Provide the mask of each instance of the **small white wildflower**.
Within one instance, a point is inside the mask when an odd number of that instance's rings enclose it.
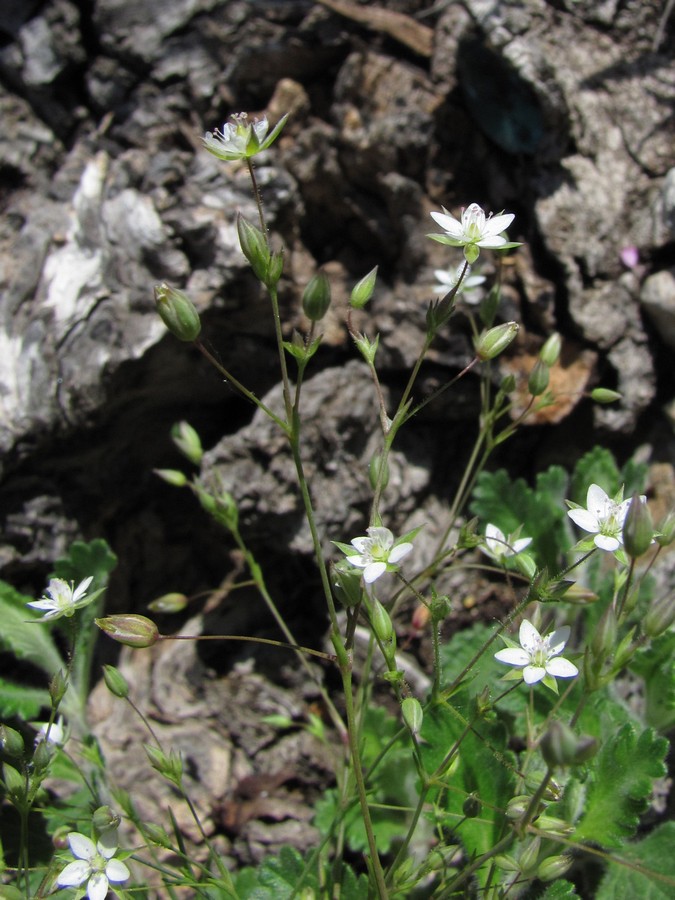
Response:
[[[357,552],[347,555],[347,562],[356,567],[364,570],[363,577],[366,584],[370,584],[376,580],[390,568],[394,566],[412,550],[413,546],[409,541],[395,544],[393,534],[388,528],[380,526],[367,527],[367,535],[353,539],[351,543]]]
[[[574,523],[584,530],[595,535],[594,542],[598,548],[611,552],[617,551],[623,542],[622,530],[630,503],[630,499],[622,502],[610,498],[604,490],[597,484],[591,484],[587,493],[587,509],[577,508],[568,510],[568,515]],[[645,503],[647,499],[643,494],[640,498]]]
[[[58,746],[62,746],[65,742],[67,737],[67,730],[64,724],[63,716],[59,716],[57,720],[52,723],[50,729],[49,722],[34,722],[30,724],[37,730],[37,734],[35,738],[35,745],[45,740]]]
[[[504,559],[516,556],[532,543],[532,538],[528,537],[524,538],[516,538],[515,534],[506,537],[502,531],[496,526],[492,524],[486,525],[485,544],[480,544],[480,549],[498,563],[502,563]]]
[[[448,294],[459,282],[465,267],[465,263],[460,263],[455,270],[448,270],[438,269],[434,270],[434,276],[437,281],[433,289],[435,293],[442,294]],[[486,281],[485,276],[479,275],[471,275],[471,266],[466,266],[466,273],[459,286],[457,293],[465,294],[464,299],[468,302],[478,302],[480,294],[472,297],[468,296],[480,285]]]
[[[46,590],[46,595],[39,600],[27,602],[27,605],[33,608],[46,611],[41,621],[55,619],[62,616],[71,617],[77,609],[87,605],[95,599],[99,592],[87,596],[86,592],[93,579],[93,575],[84,579],[75,589],[73,583],[68,584],[65,580],[58,578],[51,579]]]
[[[476,202],[463,209],[459,221],[443,207],[443,212],[431,212],[432,219],[446,231],[445,235],[432,234],[428,236],[447,245],[465,248],[465,257],[469,263],[473,263],[479,256],[480,248],[497,249],[507,246],[507,239],[501,235],[510,225],[515,217],[514,214],[487,215]]]
[[[543,637],[539,633],[532,623],[525,619],[521,623],[519,634],[520,647],[508,647],[494,654],[495,658],[500,662],[523,669],[522,676],[525,683],[531,685],[541,681],[548,687],[557,692],[556,678],[569,678],[578,675],[578,669],[573,663],[559,656],[566,644],[570,634],[570,627],[564,626]]]
[[[278,136],[286,122],[288,114],[284,115],[272,131],[268,134],[269,123],[266,116],[251,120],[246,113],[239,113],[231,115],[229,122],[225,123],[222,130],[217,129],[213,132],[207,132],[203,138],[204,148],[221,160],[229,161],[251,157],[268,148]]]
[[[61,887],[78,887],[87,881],[86,896],[91,900],[105,900],[108,893],[109,883],[120,883],[125,881],[131,876],[128,867],[120,860],[113,858],[117,850],[117,833],[115,828],[104,831],[96,844],[88,837],[76,832],[69,833],[68,841],[75,860],[67,865],[57,877],[56,884]]]

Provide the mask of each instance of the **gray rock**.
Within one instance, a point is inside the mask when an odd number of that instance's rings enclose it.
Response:
[[[640,296],[640,301],[661,338],[671,349],[675,349],[675,269],[659,271],[645,280]]]

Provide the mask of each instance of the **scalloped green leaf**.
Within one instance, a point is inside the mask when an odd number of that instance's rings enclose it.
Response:
[[[638,734],[630,724],[626,724],[611,738],[606,740],[594,762],[591,778],[592,782],[587,795],[585,812],[576,829],[575,839],[592,841],[608,849],[616,849],[633,836],[638,826],[640,817],[647,807],[654,779],[665,776],[666,769],[664,761],[669,742],[659,736],[651,729],[647,729]]]
[[[76,584],[88,577],[93,576],[94,582],[91,589],[106,586],[109,574],[117,564],[117,558],[104,539],[98,538],[90,542],[76,541],[70,546],[68,555],[60,558],[55,562],[54,570],[55,576]]]
[[[609,496],[614,496],[621,485],[621,477],[612,453],[604,447],[596,446],[586,453],[577,461],[572,476],[569,495],[568,499],[585,507],[588,487],[593,483],[597,484],[604,489]]]
[[[238,897],[242,900],[284,900],[294,894],[301,879],[303,887],[311,888],[318,894],[319,886],[317,876],[313,873],[306,874],[306,861],[298,851],[289,847],[282,847],[278,856],[264,860],[256,869],[247,868],[238,873],[235,884]]]
[[[645,703],[645,718],[647,723],[661,732],[669,730],[675,723],[675,631],[671,630],[655,639],[650,646],[639,651],[631,662],[630,669],[644,678]]]
[[[543,893],[537,895],[537,900],[578,900],[579,896],[573,884],[565,880],[559,880],[547,886]]]
[[[3,625],[0,629],[0,646],[14,654],[17,659],[26,660],[51,676],[65,664],[50,634],[49,627],[41,623],[41,617],[25,604],[35,598],[22,595],[10,585],[0,581],[0,621]]]
[[[0,718],[6,718],[14,716],[18,716],[26,721],[38,718],[43,708],[50,708],[51,704],[49,692],[43,688],[25,686],[0,678]]]
[[[675,855],[672,850],[675,845],[675,823],[671,821],[661,825],[642,840],[626,846],[621,853],[621,862],[611,862],[595,894],[596,900],[624,900],[629,897],[644,900],[670,900],[675,894]]]

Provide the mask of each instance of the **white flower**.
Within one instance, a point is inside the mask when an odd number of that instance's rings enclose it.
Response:
[[[433,288],[436,293],[441,294],[447,294],[457,285],[461,277],[465,267],[465,263],[460,263],[454,271],[439,269],[434,270],[434,276],[437,281]],[[457,293],[470,293],[477,287],[485,282],[485,276],[479,275],[471,275],[471,266],[466,266],[466,273],[459,286]],[[469,302],[476,302],[477,298],[469,298],[468,295],[465,299]]]
[[[247,158],[256,155],[269,147],[277,138],[289,115],[285,114],[268,136],[269,125],[266,116],[251,121],[246,113],[239,113],[231,116],[230,121],[224,124],[222,131],[217,129],[213,132],[207,132],[203,138],[204,148],[220,159],[228,161]]]
[[[501,563],[507,558],[516,556],[529,546],[532,541],[531,537],[514,539],[515,535],[509,535],[507,538],[502,531],[496,526],[492,524],[486,525],[485,544],[480,546],[481,550],[497,562]]]
[[[77,887],[87,882],[87,897],[91,900],[106,900],[110,882],[117,883],[126,881],[130,876],[129,868],[121,861],[113,858],[117,850],[117,829],[111,828],[103,833],[95,845],[90,838],[76,832],[69,833],[68,840],[73,856],[77,859],[67,865],[57,877],[57,885],[61,887]]]
[[[347,555],[347,562],[364,570],[363,575],[364,581],[368,584],[373,582],[386,572],[389,566],[394,566],[413,549],[412,543],[405,542],[394,545],[394,538],[392,533],[388,528],[380,526],[367,528],[367,536],[357,537],[350,542],[357,552]]]
[[[529,621],[524,619],[521,624],[519,634],[520,648],[509,647],[494,653],[495,659],[508,665],[523,668],[522,676],[525,683],[531,685],[543,680],[548,687],[557,690],[555,678],[569,678],[578,675],[578,668],[567,660],[559,656],[565,646],[570,634],[570,627],[564,626],[543,637]]]
[[[37,731],[35,741],[35,745],[45,740],[58,746],[62,746],[65,742],[67,736],[66,727],[65,728],[63,717],[59,716],[57,720],[53,722],[49,729],[49,722],[35,722],[31,723]]]
[[[597,484],[591,484],[587,493],[587,509],[577,508],[568,510],[568,516],[582,529],[595,535],[594,542],[598,548],[611,552],[617,550],[623,543],[622,529],[630,503],[630,499],[622,502],[617,502],[609,497],[605,491]],[[639,498],[646,503],[646,495]]]
[[[27,605],[33,608],[46,611],[42,621],[58,618],[62,616],[70,617],[74,614],[75,610],[84,606],[91,602],[100,592],[87,596],[86,592],[93,579],[93,575],[84,579],[75,589],[72,582],[68,584],[65,580],[58,578],[51,579],[46,592],[47,596],[43,596],[40,600],[28,602]]]
[[[431,212],[432,219],[445,230],[446,235],[428,235],[439,242],[453,246],[465,247],[465,257],[471,264],[479,257],[479,248],[498,249],[507,245],[507,240],[502,235],[515,218],[514,214],[487,215],[478,204],[474,203],[462,210],[460,221],[443,208],[443,212]]]

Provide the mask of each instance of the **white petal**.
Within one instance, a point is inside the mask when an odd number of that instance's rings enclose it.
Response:
[[[363,577],[365,582],[369,584],[378,579],[386,570],[386,564],[383,562],[373,562],[365,567]]]
[[[514,556],[518,554],[532,543],[533,538],[521,538],[512,543],[512,550]]]
[[[370,540],[367,536],[363,536],[355,538],[351,542],[352,546],[360,552],[358,553],[363,553],[366,548],[370,545]]]
[[[394,538],[392,532],[388,528],[381,526],[372,526],[366,530],[372,541],[384,548],[392,547]]]
[[[519,634],[519,640],[522,648],[530,654],[536,650],[541,643],[541,637],[539,632],[530,621],[524,618],[520,625]]]
[[[547,638],[550,656],[556,656],[563,650],[570,636],[570,626],[562,626],[550,634]]]
[[[413,548],[412,543],[404,542],[393,547],[389,555],[389,563],[395,564],[407,555]]]
[[[545,667],[529,665],[523,671],[523,679],[527,685],[534,684],[543,679],[547,673]]]
[[[84,882],[89,876],[91,872],[91,867],[85,860],[79,859],[67,865],[57,877],[57,884],[60,886],[69,887],[78,886]]]
[[[347,562],[359,568],[364,568],[370,564],[370,557],[366,557],[362,555],[355,554],[347,557]]]
[[[589,511],[600,510],[605,510],[610,501],[610,500],[606,492],[597,484],[594,483],[589,486],[587,494],[587,507]]]
[[[442,228],[453,237],[457,239],[461,238],[463,231],[461,223],[450,215],[436,212],[431,212],[431,216],[436,222]]]
[[[71,850],[75,856],[79,859],[91,861],[96,856],[97,852],[96,847],[92,841],[86,836],[76,832],[70,832],[68,835],[68,840]]]
[[[618,549],[620,545],[620,541],[615,537],[599,534],[594,537],[594,542],[598,548],[611,552],[612,552]]]
[[[507,243],[506,238],[496,235],[482,237],[479,241],[476,242],[479,247],[490,249],[496,249]]]
[[[87,590],[93,579],[93,576],[89,576],[80,583],[73,593],[73,601],[77,601]]]
[[[55,609],[55,604],[53,600],[45,599],[40,600],[27,602],[26,605],[37,609],[51,610]]]
[[[117,828],[111,827],[102,832],[97,843],[97,848],[100,854],[107,859],[111,859],[117,850],[118,844]]]
[[[105,900],[108,892],[108,888],[109,884],[108,879],[105,874],[101,872],[97,872],[89,879],[87,887],[87,895],[90,900]]]
[[[546,671],[551,675],[555,677],[566,678],[573,677],[578,675],[578,669],[574,664],[562,657],[557,657],[549,660],[546,665]]]
[[[572,509],[567,512],[570,519],[579,527],[586,531],[593,533],[597,533],[600,527],[597,516],[592,513],[588,510],[582,509]]]
[[[494,654],[495,659],[506,664],[520,667],[528,665],[530,661],[530,655],[524,650],[520,648],[506,648],[499,651]]]
[[[111,859],[107,864],[105,872],[109,881],[117,883],[125,881],[130,877],[130,872],[128,868],[121,860],[115,859]]]
[[[504,214],[502,215],[494,216],[487,220],[485,228],[485,233],[495,235],[499,235],[509,227],[515,218],[515,214]]]

